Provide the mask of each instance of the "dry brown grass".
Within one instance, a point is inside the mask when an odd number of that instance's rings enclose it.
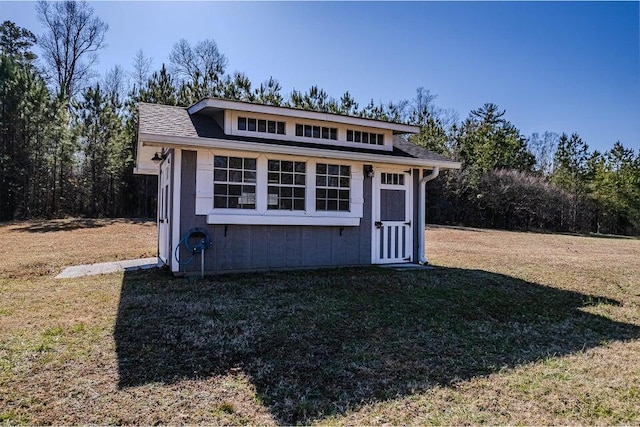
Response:
[[[0,242],[2,242],[3,255],[0,264],[0,277],[30,277],[58,272],[65,266],[81,264],[156,256],[157,251],[155,223],[123,219],[61,219],[59,220],[7,223],[0,223]]]
[[[61,222],[0,225],[0,242],[12,252],[0,269],[0,421],[10,424],[314,424],[639,424],[640,416],[640,241],[432,227],[427,234],[427,249],[436,270],[401,273],[374,268],[229,276],[201,280],[173,278],[162,272],[115,274],[60,281],[51,277],[66,265],[155,254],[155,226],[121,221],[90,227],[69,220]]]

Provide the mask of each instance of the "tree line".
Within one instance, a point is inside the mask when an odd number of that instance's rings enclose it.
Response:
[[[193,44],[183,39],[174,44],[166,64],[152,72],[152,60],[139,50],[128,70],[118,65],[99,77],[93,69],[99,52],[104,48],[108,27],[86,2],[38,2],[35,10],[45,30],[39,37],[7,20],[0,27],[0,220],[69,216],[108,217],[121,216],[154,217],[157,177],[132,175],[137,137],[137,104],[143,102],[188,106],[207,96],[407,123],[420,126],[420,133],[408,137],[412,142],[461,162],[463,169],[444,174],[429,186],[427,220],[432,222],[512,229],[640,234],[640,154],[616,141],[608,152],[591,151],[578,134],[545,132],[524,136],[497,105],[488,103],[471,112],[461,122],[454,111],[436,107],[434,93],[419,87],[414,98],[397,102],[359,104],[348,91],[336,99],[318,86],[285,94],[278,80],[272,77],[255,86],[244,72],[227,72],[228,61],[211,38]],[[41,58],[32,49],[38,44]]]

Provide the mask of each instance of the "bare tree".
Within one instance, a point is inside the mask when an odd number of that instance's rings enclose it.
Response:
[[[38,18],[46,29],[44,34],[40,36],[38,40],[43,52],[43,57],[51,76],[56,78],[57,94],[66,104],[78,93],[82,86],[92,75],[92,67],[97,59],[96,52],[105,47],[104,40],[108,25],[98,17],[94,16],[94,9],[84,1],[76,1],[67,0],[58,2],[39,1],[36,6]]]
[[[126,98],[128,90],[128,79],[123,69],[120,65],[116,65],[106,73],[103,79],[103,85],[105,93],[114,104],[119,104]]]
[[[205,75],[211,78],[215,76],[219,78],[224,72],[227,62],[226,56],[219,52],[216,42],[212,39],[208,39],[198,42],[193,48],[187,40],[181,39],[174,45],[170,55],[170,59],[172,71],[181,78],[189,82],[196,82]]]
[[[133,79],[138,91],[142,88],[149,78],[150,73],[153,60],[149,57],[145,57],[143,50],[139,49],[133,59],[133,70],[130,74]]]
[[[536,159],[536,170],[544,175],[549,176],[553,171],[553,162],[559,139],[559,135],[555,132],[545,131],[542,136],[539,133],[535,132],[529,137],[527,142],[529,149],[534,155]]]

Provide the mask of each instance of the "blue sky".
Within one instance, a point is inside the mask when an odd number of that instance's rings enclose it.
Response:
[[[95,13],[108,23],[107,48],[101,52],[98,71],[103,72],[118,63],[128,70],[136,50],[141,49],[154,60],[154,69],[166,62],[173,43],[182,37],[192,42],[212,37],[229,60],[229,71],[244,71],[255,84],[272,76],[278,79],[287,94],[294,88],[305,90],[315,83],[336,98],[348,89],[361,105],[370,101],[396,101],[413,97],[417,88],[422,86],[437,94],[436,105],[457,111],[461,119],[486,102],[494,102],[507,111],[506,117],[526,135],[537,131],[578,132],[591,148],[606,150],[618,139],[629,148],[640,149],[640,10],[638,2],[374,2],[331,3],[122,2],[93,2]],[[36,18],[34,2],[0,2],[0,20],[9,19],[39,35],[43,31]]]

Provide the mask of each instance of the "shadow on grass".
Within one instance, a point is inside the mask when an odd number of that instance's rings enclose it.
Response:
[[[110,219],[78,218],[80,219],[72,219],[50,220],[33,222],[28,224],[22,224],[11,229],[20,232],[42,233],[64,231],[70,231],[80,229],[100,228],[109,225],[120,223],[143,223],[154,220],[150,219],[121,219],[123,218]]]
[[[127,273],[124,277],[115,334],[121,388],[155,382],[170,383],[184,379],[195,379],[242,369],[251,379],[262,402],[281,424],[303,424],[371,402],[394,398],[442,385],[549,357],[573,353],[612,341],[640,338],[640,328],[584,312],[583,307],[596,304],[618,304],[614,300],[564,291],[484,271],[440,268],[428,271],[395,272],[374,268],[364,268],[215,277],[202,280],[178,279],[161,272]]]

